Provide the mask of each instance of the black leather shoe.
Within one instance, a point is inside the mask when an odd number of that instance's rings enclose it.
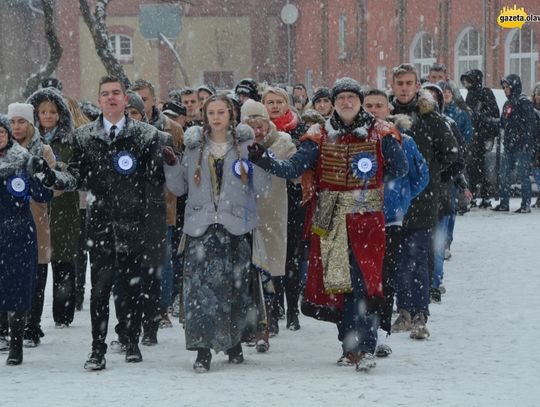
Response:
[[[6,359],[6,364],[10,366],[20,365],[22,363],[23,359],[23,354],[22,343],[21,346],[11,346],[10,349],[7,360]]]
[[[500,204],[491,209],[497,212],[509,212],[509,207],[503,206],[502,206]]]

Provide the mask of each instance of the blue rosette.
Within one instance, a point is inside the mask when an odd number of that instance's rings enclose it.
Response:
[[[136,170],[137,166],[137,160],[134,155],[127,151],[120,151],[114,156],[113,163],[114,167],[117,172],[123,175],[130,175]]]
[[[233,162],[232,169],[233,174],[238,178],[241,178],[241,168],[240,166],[242,162],[242,164],[246,170],[248,175],[248,177],[251,181],[253,174],[253,165],[249,160],[245,159],[240,159],[239,161],[238,159]]]
[[[377,161],[375,156],[371,153],[367,152],[362,152],[353,157],[351,165],[354,176],[358,178],[363,180],[367,180],[371,178],[376,174],[378,167]]]
[[[22,198],[27,197],[29,190],[29,179],[25,175],[21,174],[16,174],[7,179],[7,189],[10,194],[15,197]]]

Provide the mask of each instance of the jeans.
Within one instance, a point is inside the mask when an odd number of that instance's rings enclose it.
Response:
[[[377,333],[378,321],[375,313],[368,311],[367,306],[367,290],[363,276],[351,250],[349,250],[349,257],[352,288],[352,293],[344,294],[344,301],[343,320],[338,325],[338,340],[342,341],[343,351],[356,353],[361,352],[374,353],[377,340]]]
[[[443,277],[444,256],[447,240],[448,229],[451,217],[450,214],[449,216],[445,216],[440,219],[435,230],[435,233],[433,241],[434,243],[434,270],[431,283],[431,288],[438,289],[442,283]]]
[[[538,189],[540,192],[540,167],[533,167],[531,170],[533,176]],[[540,198],[540,193],[539,196]]]
[[[511,182],[511,174],[514,167],[516,165],[518,177],[521,181],[521,192],[522,198],[521,207],[525,208],[530,207],[532,194],[531,187],[531,183],[529,177],[529,172],[531,157],[531,152],[513,151],[514,150],[504,151],[501,168],[501,200],[500,205],[503,207],[509,207],[510,190]]]
[[[429,294],[430,282],[429,257],[432,250],[432,229],[402,229],[402,244],[403,250],[401,264],[398,272],[396,276],[396,300],[398,309],[405,309],[413,316],[419,313],[423,313],[429,316]]]

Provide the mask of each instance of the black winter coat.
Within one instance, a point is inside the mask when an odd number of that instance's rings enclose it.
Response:
[[[534,147],[536,128],[536,116],[533,104],[522,92],[522,84],[519,76],[515,74],[509,74],[501,83],[508,84],[511,88],[510,95],[504,105],[501,117],[501,127],[504,131],[504,135],[503,144],[505,151],[532,151]]]
[[[438,211],[441,176],[441,172],[452,164],[458,157],[458,144],[448,125],[441,115],[437,113],[432,98],[421,91],[416,98],[416,106],[412,103],[408,105],[401,105],[394,100],[395,112],[410,112],[413,122],[411,133],[420,151],[428,164],[430,177],[428,186],[424,189],[422,193],[412,200],[408,211],[404,218],[403,227],[409,229],[431,229],[436,226],[438,218]]]
[[[472,85],[468,90],[466,98],[466,104],[473,110],[472,122],[474,130],[473,143],[477,143],[492,140],[498,135],[499,110],[496,99],[491,89],[482,86],[483,78],[483,74],[481,70],[474,69],[464,73],[461,77],[461,82],[465,79]]]
[[[56,182],[53,189],[64,190],[82,189],[88,191],[87,218],[87,227],[88,239],[94,244],[104,241],[115,241],[117,251],[134,253],[143,251],[145,230],[145,219],[148,209],[148,192],[147,183],[156,187],[164,185],[164,178],[161,148],[157,130],[146,124],[126,118],[126,125],[112,142],[103,126],[102,115],[97,120],[76,130],[73,146],[73,155],[66,170],[62,172],[56,171]]]

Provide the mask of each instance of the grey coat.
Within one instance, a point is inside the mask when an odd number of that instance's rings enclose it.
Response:
[[[225,156],[223,170],[223,178],[219,200],[215,205],[213,194],[210,169],[208,163],[209,152],[208,143],[205,143],[201,165],[201,182],[199,187],[194,180],[194,176],[199,156],[199,148],[204,136],[201,127],[195,126],[188,129],[184,138],[185,150],[180,162],[173,166],[164,165],[167,188],[178,197],[188,193],[185,212],[184,231],[190,237],[201,237],[210,225],[218,223],[223,225],[232,235],[241,235],[249,232],[257,226],[259,221],[256,211],[256,198],[258,194],[265,194],[269,192],[271,187],[271,175],[256,166],[251,165],[250,185],[243,185],[242,180],[233,174],[233,163],[237,160],[235,148],[231,145]],[[241,158],[247,159],[247,146],[251,144],[254,137],[252,129],[246,125],[240,124],[236,129],[236,134],[239,142]]]

